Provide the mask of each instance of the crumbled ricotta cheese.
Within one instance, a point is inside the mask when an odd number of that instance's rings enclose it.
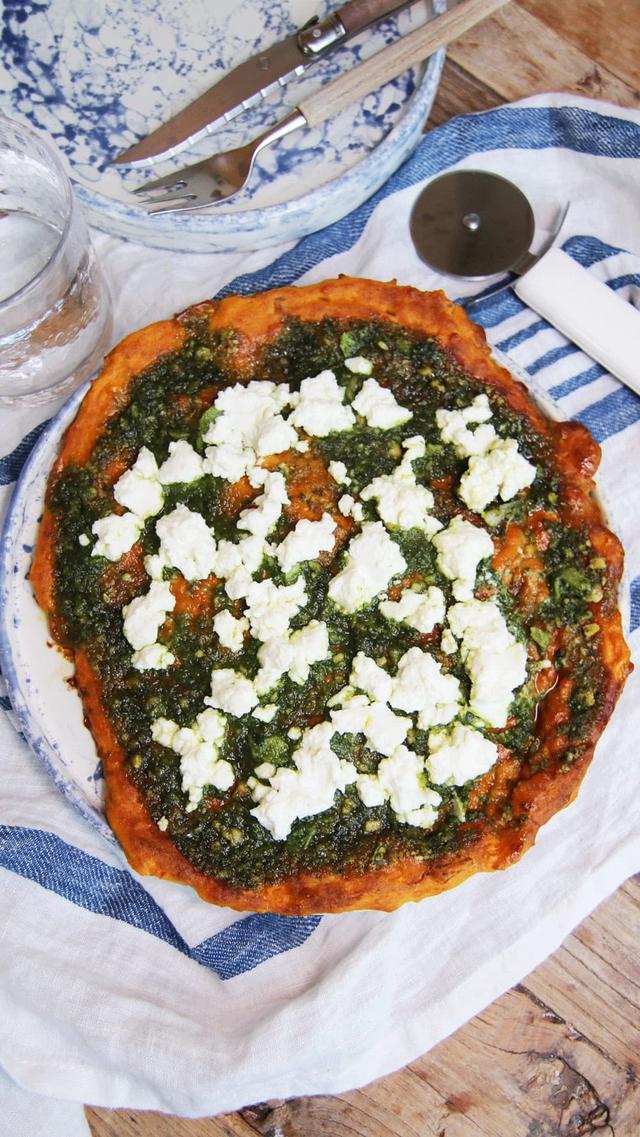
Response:
[[[155,642],[144,647],[134,653],[131,661],[134,668],[141,671],[150,670],[164,670],[171,666],[175,661],[175,657],[165,645]]]
[[[253,801],[259,802],[269,793],[269,786],[263,784],[254,776],[250,776],[247,780],[247,785],[252,792]]]
[[[389,429],[401,425],[410,420],[413,416],[412,412],[398,404],[392,392],[387,388],[383,387],[373,378],[367,378],[364,383],[359,393],[352,402],[353,409],[367,421],[368,425],[374,428]]]
[[[277,768],[273,763],[265,762],[255,768],[254,772],[256,777],[264,781],[265,781],[274,776]]]
[[[403,457],[401,465],[410,467],[413,461],[424,456],[426,452],[426,443],[424,437],[420,435],[416,435],[403,440],[402,445],[406,452]]]
[[[517,641],[510,631],[498,606],[490,601],[469,600],[455,605],[448,610],[447,617],[453,635],[461,641],[461,655],[466,670],[471,680],[470,708],[490,725],[499,728],[505,726],[513,693],[526,680],[526,647]]]
[[[91,551],[91,556],[101,556],[113,562],[118,561],[125,553],[129,551],[139,538],[144,523],[141,518],[128,512],[121,515],[111,514],[94,522],[92,526],[92,532],[98,539]]]
[[[345,612],[354,612],[372,601],[389,583],[392,578],[404,572],[407,566],[399,547],[393,542],[380,522],[363,524],[362,530],[350,543],[347,550],[345,567],[331,580],[328,591],[329,598]]]
[[[227,579],[240,569],[245,568],[245,564],[243,554],[240,543],[236,544],[226,539],[221,539],[218,545],[215,569],[216,575],[224,579]]]
[[[281,515],[283,506],[289,502],[285,478],[279,471],[269,472],[264,480],[263,492],[256,498],[251,508],[242,511],[237,522],[239,529],[245,530],[257,537],[264,539],[275,526]]]
[[[429,753],[426,764],[430,780],[438,785],[447,784],[461,786],[487,772],[496,762],[498,755],[498,747],[494,742],[486,738],[478,731],[458,722],[447,732],[431,732],[428,739]]]
[[[252,682],[240,673],[228,668],[221,668],[212,670],[211,679],[211,696],[205,697],[205,703],[209,706],[222,711],[235,717],[241,717],[253,709],[258,704],[258,698]]]
[[[324,660],[328,658],[330,653],[327,624],[313,619],[305,626],[292,633],[289,642],[293,650],[293,658],[288,670],[291,679],[297,684],[301,685],[307,681],[311,665]]]
[[[158,472],[158,480],[163,485],[182,483],[190,483],[203,475],[204,471],[203,459],[186,440],[182,440],[169,442],[169,456],[162,464]]]
[[[385,524],[392,527],[408,528],[418,528],[430,536],[442,528],[441,522],[430,514],[434,501],[433,495],[429,489],[418,484],[411,463],[424,453],[424,440],[419,436],[415,436],[405,444],[406,452],[401,462],[390,474],[378,476],[362,490],[361,496],[364,501],[376,499],[378,511]]]
[[[196,725],[204,741],[216,743],[222,740],[226,726],[223,716],[218,711],[211,709],[207,709],[199,713],[196,720]]]
[[[295,768],[279,767],[269,779],[269,787],[256,783],[252,785],[253,795],[258,804],[250,813],[279,841],[287,838],[296,820],[318,814],[332,807],[336,792],[344,792],[346,786],[356,781],[357,771],[353,764],[337,757],[330,745],[333,729],[330,723],[323,722],[304,732],[300,745],[293,754]]]
[[[160,718],[151,723],[151,732],[153,740],[173,750],[181,756],[180,768],[182,776],[182,788],[189,798],[189,808],[194,809],[202,798],[204,787],[210,785],[222,791],[229,789],[236,778],[231,764],[218,756],[226,731],[226,720],[218,711],[207,709],[199,714],[191,727],[181,727],[171,720]]]
[[[214,629],[223,647],[235,653],[241,651],[244,643],[244,634],[249,628],[249,622],[246,617],[234,617],[232,613],[227,610],[218,611],[213,620]]]
[[[159,553],[146,555],[143,560],[145,570],[148,576],[153,580],[162,581],[163,577],[164,569],[169,567],[167,560]]]
[[[225,590],[229,598],[233,601],[246,597],[247,592],[252,583],[252,576],[245,568],[239,568],[237,571],[230,575],[225,584]]]
[[[335,731],[341,733],[362,733],[372,749],[384,755],[389,755],[401,744],[405,741],[408,731],[412,727],[411,719],[394,713],[385,702],[370,702],[366,695],[348,695],[345,706],[331,711],[331,722]]]
[[[461,696],[459,681],[455,676],[445,673],[433,656],[417,647],[413,647],[402,656],[398,664],[397,674],[393,681],[392,690],[389,699],[390,705],[406,712],[418,712],[418,725],[422,730],[434,725],[449,723],[457,715]]]
[[[423,594],[407,590],[403,592],[399,601],[391,601],[387,600],[380,603],[379,607],[382,614],[389,619],[403,622],[414,628],[422,634],[429,634],[437,624],[443,622],[445,616],[446,606],[443,592],[435,586],[430,586]]]
[[[294,566],[305,561],[315,560],[320,552],[329,552],[334,549],[336,524],[331,515],[325,512],[320,521],[313,521],[306,519],[299,520],[293,530],[289,532],[276,550],[276,557],[284,574],[289,573]]]
[[[230,441],[206,447],[204,463],[205,472],[230,482],[236,482],[245,475],[255,462],[255,453],[252,449],[236,447]]]
[[[502,501],[510,500],[521,490],[531,485],[536,476],[537,470],[519,451],[516,438],[497,439],[485,453],[470,458],[468,468],[461,478],[459,489],[459,496],[472,511],[480,513],[499,495]]]
[[[248,589],[252,583],[252,577],[262,563],[265,555],[272,552],[271,547],[261,536],[247,536],[236,544],[224,539],[219,542],[215,566],[215,574],[226,581],[225,589],[232,601],[245,597]]]
[[[114,496],[116,501],[137,516],[144,519],[159,513],[163,507],[164,497],[163,489],[158,480],[158,466],[153,453],[146,447],[142,447],[132,467],[123,473],[114,485]]]
[[[353,686],[349,684],[338,691],[327,700],[327,706],[330,708],[337,706],[341,706],[355,696],[357,692]]]
[[[291,394],[288,385],[264,381],[253,380],[247,385],[238,384],[221,390],[214,403],[215,408],[222,413],[210,425],[204,437],[205,443],[218,441],[214,427],[222,415],[234,420],[234,425],[244,437],[249,437],[255,428],[256,421],[260,422],[265,415],[269,417],[278,414],[291,403]],[[226,429],[225,433],[232,433]]]
[[[293,425],[306,431],[309,435],[323,437],[333,432],[339,432],[351,429],[355,421],[355,417],[350,407],[344,405],[345,391],[338,384],[334,373],[330,370],[326,370],[313,377],[306,378],[302,381],[296,405],[289,419]]]
[[[350,683],[353,687],[363,691],[374,701],[388,702],[392,688],[392,677],[372,659],[360,651],[353,659],[350,679]]]
[[[390,756],[382,759],[375,775],[360,774],[355,785],[364,804],[369,807],[383,804],[387,799],[400,822],[423,828],[430,828],[435,823],[442,798],[437,792],[425,786],[423,760],[406,746],[399,746]]]
[[[356,785],[360,797],[364,805],[369,808],[383,805],[387,799],[385,791],[381,783],[378,779],[377,775],[367,774],[359,774]]]
[[[448,627],[442,631],[440,647],[442,652],[448,655],[455,654],[458,649],[457,641]]]
[[[297,442],[297,434],[292,425],[286,422],[280,412],[292,402],[289,386],[265,381],[252,381],[245,386],[238,384],[220,391],[214,403],[215,409],[220,412],[210,424],[204,436],[206,446],[205,469],[216,476],[235,481],[250,470],[260,458],[290,449]]]
[[[457,454],[461,458],[484,454],[497,437],[492,425],[481,425],[474,431],[469,430],[469,424],[487,424],[492,415],[487,395],[482,393],[475,398],[470,406],[457,410],[437,409],[436,420],[443,441],[453,445]]]
[[[278,708],[276,704],[272,703],[257,707],[251,712],[253,717],[265,723],[271,722],[277,713]],[[263,764],[263,768],[269,764]],[[270,768],[275,771],[275,767]],[[260,774],[257,776],[265,776]]]
[[[151,725],[151,733],[153,740],[166,747],[171,748],[173,739],[180,728],[174,721],[162,717],[155,720]]]
[[[288,632],[290,622],[307,602],[307,596],[305,588],[305,578],[301,575],[293,584],[278,586],[270,579],[252,583],[247,587],[246,598],[247,608],[246,613],[250,623],[252,636],[263,642],[283,635]]]
[[[328,630],[325,623],[314,620],[291,634],[266,640],[259,649],[257,656],[260,667],[254,682],[256,690],[260,695],[270,690],[287,673],[296,684],[304,684],[308,678],[311,665],[329,657],[329,647]]]
[[[460,515],[456,515],[445,529],[433,538],[433,543],[438,551],[437,564],[444,576],[453,581],[453,595],[458,600],[465,600],[473,596],[477,568],[480,561],[492,555],[494,548],[492,538],[484,528],[477,527]]]
[[[180,503],[169,513],[160,518],[156,524],[156,532],[160,540],[159,555],[164,558],[167,564],[177,568],[188,581],[204,579],[215,571],[217,550],[215,540],[202,515]]]
[[[310,449],[310,444],[307,440],[301,439],[297,442],[296,442],[293,448],[297,451],[301,453],[305,453]]]
[[[294,428],[279,415],[273,415],[262,423],[256,438],[254,449],[258,459],[288,451],[295,446],[298,440],[298,435]]]
[[[344,364],[347,369],[354,374],[358,374],[366,376],[371,376],[373,369],[373,365],[371,361],[361,355],[344,359]]]
[[[348,474],[346,465],[340,461],[330,461],[328,465],[328,470],[332,478],[339,484],[350,485],[353,479]]]
[[[259,695],[267,694],[277,684],[288,671],[293,661],[294,651],[287,634],[268,639],[260,645],[257,655],[257,659],[260,666],[254,681],[255,689]]]
[[[83,547],[87,547],[90,543],[90,539],[87,533],[81,533],[78,538],[78,543]]]
[[[469,465],[460,482],[459,495],[472,511],[480,513],[499,495],[503,501],[509,500],[521,490],[531,485],[536,475],[536,468],[519,453],[517,440],[512,438],[502,439],[497,437],[495,430],[488,422],[492,414],[486,394],[479,394],[471,405],[459,410],[440,409],[436,411],[436,421],[444,441],[453,445],[459,457],[469,457]],[[469,424],[480,423],[474,432],[469,429]]]
[[[350,516],[358,523],[362,523],[364,519],[364,511],[362,505],[358,502],[349,494],[343,494],[338,501],[338,506],[342,514],[346,516]]]
[[[269,477],[270,471],[260,465],[252,467],[247,476],[249,482],[253,488],[263,488]]]
[[[135,598],[122,609],[124,620],[122,633],[136,652],[156,642],[158,631],[165,619],[168,612],[172,611],[175,606],[175,598],[168,583],[153,581],[147,593]]]

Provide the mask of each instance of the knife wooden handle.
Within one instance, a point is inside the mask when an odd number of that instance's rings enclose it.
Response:
[[[434,52],[459,36],[503,6],[508,0],[465,0],[443,15],[430,19],[424,26],[408,34],[310,96],[297,106],[310,127],[333,117],[353,102],[425,59]]]
[[[353,0],[337,10],[334,15],[338,16],[349,36],[350,36],[387,16],[392,14],[403,8],[407,7],[416,0]]]

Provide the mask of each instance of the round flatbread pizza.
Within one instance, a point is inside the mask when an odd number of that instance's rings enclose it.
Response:
[[[531,846],[541,825],[574,799],[631,666],[616,601],[624,554],[605,522],[593,487],[600,449],[580,423],[550,421],[523,386],[492,358],[485,336],[444,294],[343,277],[310,286],[206,302],[127,337],[110,355],[66,434],[51,475],[30,579],[55,641],[75,663],[75,683],[105,772],[107,818],[134,870],[190,884],[205,900],[237,909],[293,914],[396,907],[455,886],[474,872],[505,869]]]

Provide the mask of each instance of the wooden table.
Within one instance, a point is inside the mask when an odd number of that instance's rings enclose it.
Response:
[[[408,1067],[361,1090],[334,1097],[316,1097],[249,1105],[238,1113],[194,1121],[141,1112],[86,1109],[93,1137],[326,1137],[586,1137],[595,1133],[615,1137],[640,1137],[640,878],[635,878],[602,904],[541,967],[448,1039]],[[568,91],[628,106],[640,107],[640,0],[517,0],[451,46],[429,125],[437,126],[458,113],[483,110],[514,99],[550,91]]]

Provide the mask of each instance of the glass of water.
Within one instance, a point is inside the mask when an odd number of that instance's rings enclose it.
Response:
[[[37,403],[57,396],[79,384],[97,368],[109,346],[111,331],[111,306],[108,287],[97,264],[86,225],[57,150],[40,134],[0,113],[0,404]]]

